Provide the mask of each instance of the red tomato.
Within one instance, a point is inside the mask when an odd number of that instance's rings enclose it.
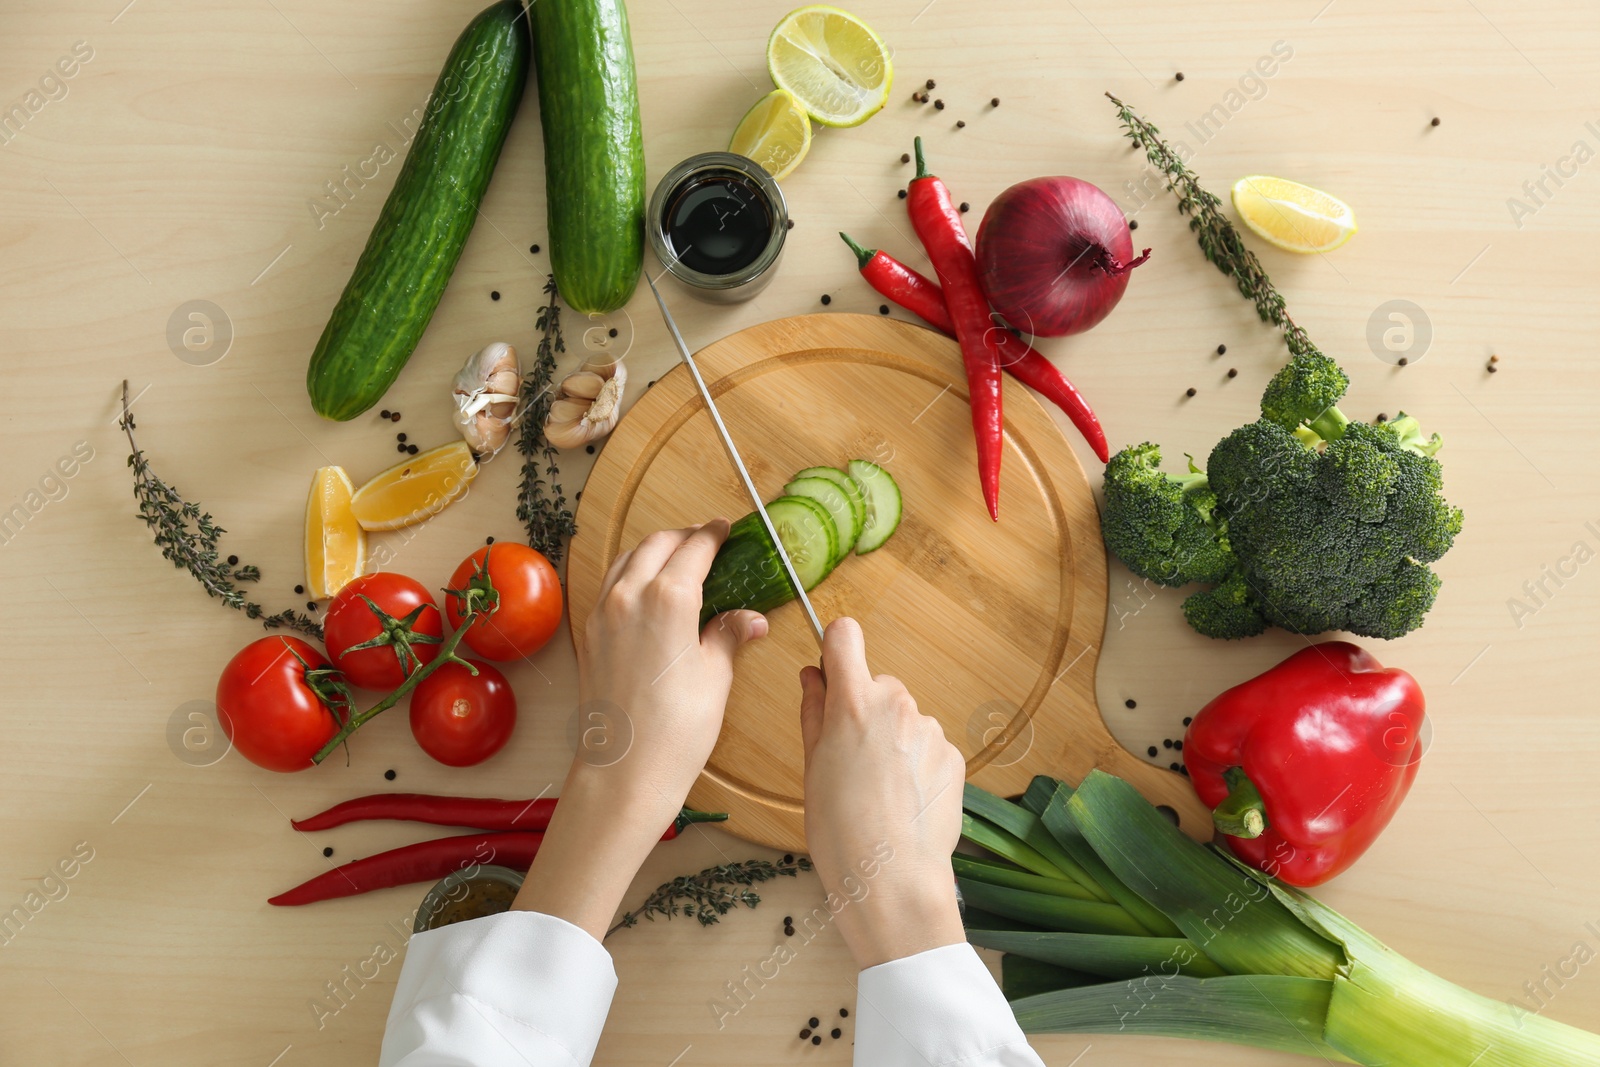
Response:
[[[499,751],[510,737],[516,722],[516,700],[508,681],[496,668],[479,661],[470,661],[479,673],[475,676],[464,666],[453,662],[440,665],[411,692],[410,725],[418,744],[434,759],[449,766],[469,766],[482,762]]]
[[[528,656],[544,647],[559,626],[563,605],[562,591],[556,571],[542,554],[524,544],[510,542],[482,547],[456,569],[449,588],[463,588],[486,559],[489,577],[499,597],[497,609],[473,623],[464,640],[473,651],[490,660],[512,660]],[[452,627],[460,627],[462,614],[458,597],[446,595],[446,610]]]
[[[359,576],[343,587],[330,603],[324,622],[325,639],[330,657],[352,684],[368,689],[387,692],[399,687],[416,667],[435,659],[443,632],[442,618],[432,595],[422,584],[408,577],[388,572]],[[399,621],[421,606],[422,610],[414,624],[392,636],[390,644],[351,652],[350,648],[364,643],[384,633],[384,626],[363,597]],[[435,638],[433,642],[407,643],[406,633]],[[404,643],[414,655],[403,668],[400,647]]]
[[[292,637],[271,635],[250,643],[229,661],[218,682],[216,702],[220,724],[235,748],[249,761],[270,770],[290,772],[313,766],[312,757],[336,734],[339,725],[332,710],[326,706],[305,681],[306,669],[328,668],[327,657],[306,641]]]

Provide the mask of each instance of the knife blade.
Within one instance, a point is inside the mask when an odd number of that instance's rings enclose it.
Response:
[[[741,481],[777,553],[788,581],[807,618],[820,648],[823,643],[823,628],[761,498],[736,445],[732,439],[708,387],[666,304],[653,279],[645,272],[646,278],[682,360],[692,377],[731,462]]]

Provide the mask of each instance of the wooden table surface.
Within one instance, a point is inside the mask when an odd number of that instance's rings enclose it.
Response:
[[[575,662],[565,633],[513,675],[525,718],[507,751],[474,772],[432,766],[395,715],[362,732],[349,765],[281,776],[183,740],[226,658],[261,632],[162,561],[134,512],[114,397],[131,379],[142,444],[158,470],[227,526],[226,550],[260,566],[265,604],[295,603],[305,487],[313,467],[340,462],[359,480],[391,462],[397,429],[428,445],[450,438],[442,382],[472,350],[499,338],[532,353],[534,309],[547,265],[541,140],[530,90],[453,284],[410,367],[385,401],[404,421],[320,422],[303,394],[304,363],[393,179],[404,128],[476,3],[323,4],[300,0],[12,0],[0,49],[0,109],[24,108],[0,136],[4,466],[0,574],[8,607],[0,813],[0,1060],[25,1063],[294,1067],[374,1062],[417,889],[300,910],[269,909],[265,897],[324,868],[324,843],[342,860],[424,836],[383,823],[302,838],[284,818],[381,788],[532,796],[556,782],[570,756]],[[1413,959],[1471,988],[1577,1024],[1600,1025],[1600,969],[1573,962],[1600,945],[1600,785],[1591,767],[1600,732],[1589,675],[1600,636],[1600,496],[1594,471],[1597,185],[1600,26],[1585,0],[1536,5],[1494,0],[1298,0],[1285,4],[1009,0],[862,0],[857,8],[894,47],[898,80],[886,111],[859,130],[824,130],[786,189],[797,222],[779,280],[754,302],[730,309],[677,301],[691,345],[766,319],[821,309],[875,310],[835,230],[921,263],[897,198],[913,133],[976,220],[1001,188],[1037,173],[1073,173],[1113,192],[1155,251],[1115,315],[1089,335],[1045,345],[1098,407],[1115,445],[1158,438],[1175,459],[1245,421],[1283,346],[1200,255],[1164,192],[1143,205],[1128,188],[1142,173],[1101,93],[1112,89],[1195,150],[1194,165],[1216,193],[1246,173],[1282,174],[1334,192],[1355,205],[1362,232],[1325,258],[1261,253],[1301,324],[1351,372],[1350,414],[1411,411],[1444,436],[1448,494],[1468,515],[1426,628],[1375,651],[1416,675],[1429,695],[1433,741],[1407,806],[1365,860],[1320,895]],[[846,1062],[849,1040],[802,1048],[794,1032],[852,1002],[852,968],[836,936],[821,935],[719,1027],[716,1005],[781,942],[781,918],[818,902],[816,878],[806,875],[707,931],[679,918],[612,937],[621,985],[597,1062],[630,1065]],[[636,0],[632,9],[650,181],[687,153],[721,147],[740,114],[767,88],[763,42],[786,3]],[[1115,566],[1097,690],[1114,732],[1136,750],[1178,734],[1182,716],[1303,644],[1285,633],[1224,645],[1187,632],[1173,591],[1150,594]],[[514,539],[515,459],[488,466],[467,500],[421,528],[384,538],[397,567],[434,585],[485,535]],[[1293,1063],[1279,1054],[1094,1035],[1037,1041],[1050,1064]],[[675,360],[646,293],[612,321],[630,345],[632,396]],[[713,830],[658,849],[632,891],[757,850]],[[1412,363],[1402,370],[1370,347],[1395,299],[1413,304]],[[180,343],[194,300],[215,305],[212,347]],[[565,455],[562,483],[578,490],[593,459]],[[948,108],[937,112],[908,99],[930,77]]]

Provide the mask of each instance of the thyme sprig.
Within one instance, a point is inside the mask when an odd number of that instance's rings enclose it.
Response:
[[[261,622],[266,629],[286,627],[320,639],[323,635],[322,626],[305,613],[289,609],[268,616],[260,605],[247,599],[245,593],[235,583],[256,582],[260,577],[259,568],[219,558],[219,539],[226,530],[216,525],[211,514],[202,510],[199,504],[184,500],[181,494],[154,472],[134,439],[135,422],[129,406],[128,381],[122,381],[120,426],[125,430],[130,448],[128,466],[132,470],[139,517],[150,527],[163,556],[177,568],[188,570],[211,596]]]
[[[523,377],[520,393],[521,418],[516,448],[523,457],[516,513],[527,529],[529,545],[544,554],[553,564],[560,562],[566,542],[576,533],[575,522],[558,481],[557,450],[544,436],[544,426],[553,400],[557,355],[565,351],[555,279],[550,275],[544,288],[549,300],[538,311],[536,325],[541,335],[532,369]]]
[[[1189,225],[1207,259],[1235,282],[1240,292],[1254,303],[1260,319],[1282,329],[1289,352],[1294,356],[1322,354],[1288,313],[1284,299],[1271,282],[1258,258],[1245,244],[1236,227],[1224,216],[1219,198],[1202,187],[1197,176],[1159,135],[1161,131],[1108,91],[1106,95],[1116,107],[1123,128],[1135,147],[1142,147],[1150,164],[1165,175],[1167,189],[1177,194],[1179,211],[1190,216]]]
[[[812,864],[808,857],[787,856],[776,862],[758,859],[714,866],[690,876],[681,876],[659,886],[641,906],[623,915],[606,936],[622,928],[635,926],[641,917],[653,921],[657,914],[668,920],[679,914],[695,917],[701,926],[715,925],[722,916],[740,905],[754,909],[762,898],[750,887],[780,877],[796,877],[799,872],[812,870]]]

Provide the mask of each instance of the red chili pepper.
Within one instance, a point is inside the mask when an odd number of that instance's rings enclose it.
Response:
[[[1049,399],[1066,413],[1103,463],[1109,460],[1109,452],[1104,432],[1094,412],[1078,391],[1053,363],[1026,343],[1008,333],[994,339],[1002,348],[1000,355],[1001,365],[1020,381]],[[842,232],[843,239],[857,255],[860,272],[876,291],[917,315],[947,335],[953,332],[943,292],[937,283],[880,250],[865,249]],[[1018,344],[1022,350],[1020,356],[1010,351]]]
[[[1352,643],[1336,641],[1305,648],[1264,673],[1217,696],[1194,717],[1183,742],[1183,756],[1199,798],[1213,809],[1214,820],[1231,850],[1243,860],[1296,886],[1317,886],[1348,868],[1381,833],[1407,794],[1423,754],[1426,719],[1423,694],[1414,678],[1400,669],[1384,669],[1373,656]]]
[[[291,820],[292,828],[301,831],[321,831],[357,821],[396,820],[497,831],[541,831],[547,828],[559,798],[543,798],[532,800],[506,800],[405,793],[388,793],[357,797],[302,820]],[[725,821],[727,813],[707,813],[684,808],[661,840],[672,840],[690,823]]]
[[[415,843],[343,864],[268,900],[274,906],[296,906],[369,892],[378,889],[422,882],[434,882],[456,871],[487,863],[525,871],[531,865],[544,836],[541,832],[474,833]]]
[[[839,235],[857,256],[860,273],[877,292],[917,315],[942,332],[954,336],[954,331],[943,293],[937,283],[880,250],[863,248],[842,231]]]
[[[998,521],[999,477],[1003,447],[1002,376],[995,349],[984,340],[992,326],[988,301],[980,286],[974,254],[959,213],[943,181],[927,172],[920,136],[914,140],[918,174],[908,187],[908,215],[937,272],[956,337],[962,350],[968,384],[981,487],[992,520]]]

